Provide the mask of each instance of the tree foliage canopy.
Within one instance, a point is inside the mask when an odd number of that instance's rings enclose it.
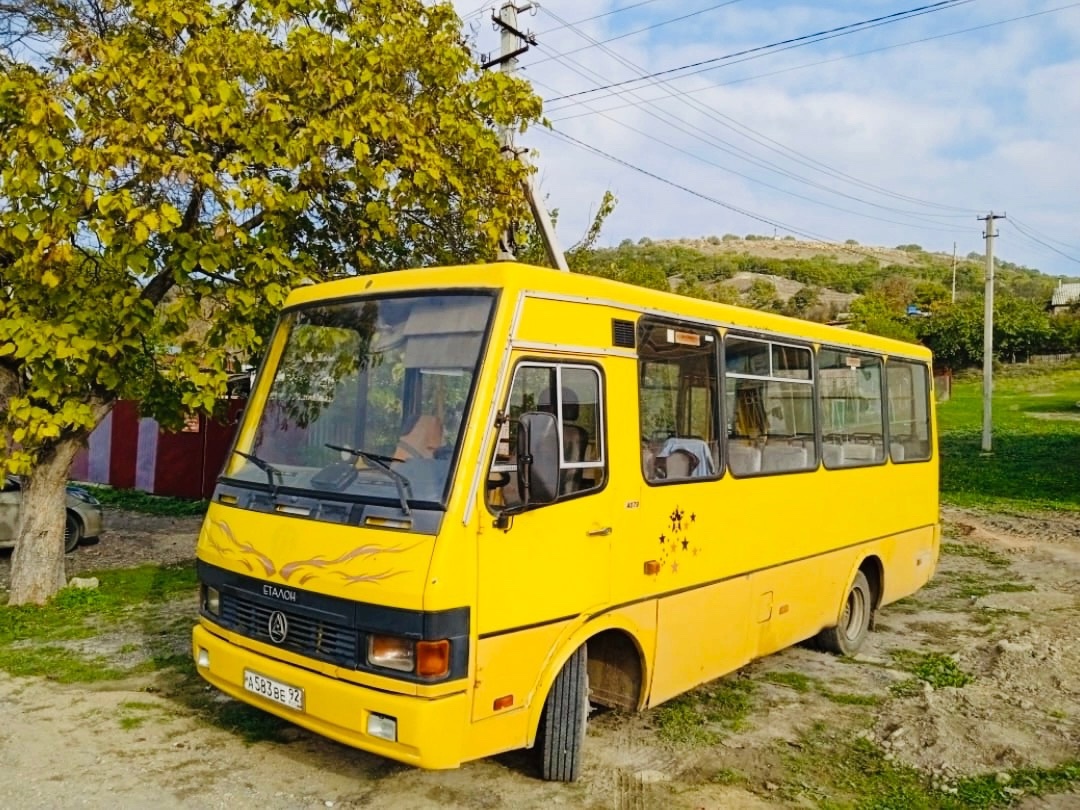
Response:
[[[289,288],[305,281],[414,265],[474,261],[488,256],[506,223],[526,212],[520,192],[525,168],[502,157],[495,125],[522,127],[538,118],[541,104],[524,83],[478,69],[461,37],[460,23],[449,3],[432,5],[415,0],[240,0],[228,4],[199,0],[23,0],[7,18],[8,47],[0,60],[0,430],[0,458],[9,470],[27,472],[52,443],[85,433],[114,398],[133,398],[166,423],[189,409],[210,408],[223,389],[228,358],[259,353],[264,335]]]

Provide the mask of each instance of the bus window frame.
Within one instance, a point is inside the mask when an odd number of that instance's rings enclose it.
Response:
[[[273,488],[264,483],[239,480],[228,475],[228,470],[247,428],[255,429],[260,419],[285,350],[289,334],[280,335],[286,317],[310,309],[375,301],[394,300],[431,295],[488,297],[491,302],[481,338],[469,393],[463,407],[463,414],[455,449],[450,459],[446,480],[439,501],[411,501],[413,507],[448,512],[463,458],[466,432],[479,416],[472,411],[476,407],[481,375],[493,340],[494,326],[504,292],[497,287],[469,286],[447,288],[431,286],[388,292],[364,292],[331,296],[282,307],[267,343],[269,349],[260,359],[249,396],[249,401],[259,395],[263,395],[262,406],[257,414],[245,407],[229,446],[226,461],[215,479],[215,485],[233,486],[270,493]],[[392,505],[396,502],[389,498],[368,498],[342,494],[339,499],[355,504]],[[357,410],[357,420],[365,420],[365,427],[358,426],[358,435],[365,441],[368,380],[357,388],[365,396]],[[311,492],[278,486],[278,494],[308,496]],[[269,374],[272,362],[274,375]],[[313,517],[304,517],[310,520],[320,521]],[[316,497],[325,497],[325,492]]]
[[[508,384],[499,411],[508,422],[510,418],[505,409],[519,369],[526,366],[537,367],[567,367],[588,369],[596,374],[599,386],[597,407],[600,423],[596,433],[602,443],[602,457],[599,464],[592,462],[576,462],[571,466],[563,467],[562,450],[560,446],[559,474],[568,469],[599,469],[603,472],[600,482],[596,487],[560,496],[550,503],[530,505],[514,505],[514,514],[521,514],[600,493],[607,489],[611,477],[606,410],[606,376],[604,367],[600,363],[541,356],[528,355],[518,359],[510,371]],[[501,469],[496,469],[495,458],[498,452],[500,425],[495,425],[496,436],[486,466],[486,475],[480,480],[485,481],[494,473],[506,473],[512,475],[516,474],[517,466],[500,465]],[[490,501],[487,488],[482,486],[482,498],[486,509],[491,516],[499,517],[506,509],[506,505],[494,504]],[[560,445],[562,441],[562,421],[560,413],[558,420]]]
[[[817,343],[803,342],[790,337],[733,328],[724,331],[722,351],[723,438],[726,458],[730,462],[729,446],[731,437],[728,432],[727,387],[729,378],[807,385],[811,390],[812,423],[813,431],[810,436],[815,454],[815,465],[789,470],[760,470],[756,472],[738,473],[728,465],[728,472],[737,480],[816,472],[823,466],[821,417],[818,400],[819,378]],[[727,371],[728,339],[744,340],[769,345],[769,376]],[[773,358],[772,347],[777,345],[809,351],[811,379],[807,381],[796,378],[772,376]]]
[[[717,471],[714,475],[671,479],[658,478],[650,479],[646,474],[644,458],[640,460],[639,469],[643,482],[651,488],[684,484],[714,482],[724,478],[727,471],[726,433],[723,429],[723,404],[724,400],[723,373],[723,353],[724,337],[722,332],[712,325],[647,315],[638,319],[636,327],[638,349],[635,364],[638,411],[639,436],[644,437],[641,376],[642,366],[647,362],[664,362],[643,359],[641,355],[643,329],[655,327],[689,331],[713,338],[713,370],[716,377],[716,401],[711,413],[719,458],[716,462]],[[684,392],[678,389],[676,409],[677,413],[683,402]]]
[[[842,354],[860,355],[877,359],[881,369],[879,376],[880,415],[881,419],[882,458],[876,461],[831,467],[825,463],[824,452],[820,456],[819,463],[826,471],[833,472],[881,467],[891,462],[890,439],[887,412],[888,404],[886,382],[886,368],[888,355],[867,350],[842,347],[831,344],[819,344],[816,359],[822,350],[832,351]],[[822,445],[826,444],[823,417],[818,426],[818,432]],[[820,403],[823,393],[819,386],[816,391],[816,397],[819,401],[820,413],[824,414],[824,408]]]
[[[901,356],[885,356],[885,372],[882,376],[885,389],[886,414],[885,425],[888,435],[888,459],[891,464],[900,465],[926,463],[933,460],[935,453],[935,446],[934,423],[931,417],[933,404],[932,399],[933,373],[932,368],[928,363],[918,360]],[[926,457],[899,460],[895,460],[892,456],[891,418],[889,412],[890,403],[888,385],[888,367],[891,362],[901,363],[911,367],[917,367],[925,373],[924,399],[928,450]]]

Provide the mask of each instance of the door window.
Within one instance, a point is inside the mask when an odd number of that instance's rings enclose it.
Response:
[[[592,366],[527,362],[517,366],[508,399],[503,409],[506,418],[501,427],[488,480],[488,503],[495,508],[521,503],[517,485],[516,433],[518,417],[527,412],[548,412],[556,416],[561,444],[559,499],[595,491],[603,486],[606,466],[603,424],[602,386],[598,370]]]

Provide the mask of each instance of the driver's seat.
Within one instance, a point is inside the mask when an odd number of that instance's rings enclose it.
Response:
[[[436,450],[442,446],[443,440],[443,423],[437,416],[428,414],[419,414],[408,431],[400,439],[394,456],[400,459],[421,458],[426,459],[433,458]]]

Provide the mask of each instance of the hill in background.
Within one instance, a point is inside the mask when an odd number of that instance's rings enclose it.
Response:
[[[673,240],[626,240],[617,247],[586,250],[573,257],[576,270],[661,289],[673,289],[686,294],[821,320],[829,320],[846,311],[857,298],[873,292],[898,305],[926,308],[952,299],[954,264],[953,255],[928,252],[913,243],[892,248],[859,245],[854,239],[841,244],[762,236],[725,235]],[[1032,268],[996,260],[996,289],[1006,295],[1047,306],[1058,279]],[[983,295],[985,259],[978,253],[955,258],[956,300]]]

